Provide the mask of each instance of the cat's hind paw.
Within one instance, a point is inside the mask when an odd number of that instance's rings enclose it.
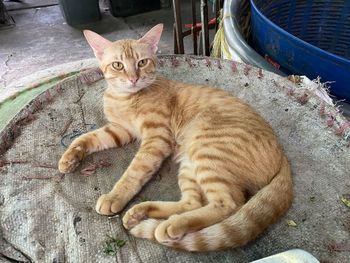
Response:
[[[81,161],[84,157],[85,153],[84,149],[80,146],[79,146],[72,148],[68,148],[68,150],[64,153],[59,161],[58,166],[59,171],[62,173],[69,173],[74,171],[79,165]]]
[[[185,228],[180,220],[181,215],[173,215],[167,220],[163,222],[156,228],[155,232],[155,236],[156,240],[160,243],[165,243],[163,244],[171,243],[175,241],[181,240],[182,238],[186,233],[186,228]]]
[[[141,203],[134,206],[130,209],[127,211],[122,220],[123,222],[123,224],[126,229],[130,229],[139,224],[139,222],[147,217],[148,207],[145,203]]]

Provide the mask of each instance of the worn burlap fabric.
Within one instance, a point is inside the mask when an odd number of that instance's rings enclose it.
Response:
[[[1,131],[0,212],[0,262],[122,262],[247,262],[293,248],[300,248],[310,252],[323,262],[349,262],[350,256],[350,209],[341,201],[341,197],[350,193],[350,156],[347,138],[349,131],[345,121],[334,107],[325,104],[310,91],[299,88],[288,80],[243,64],[200,58],[164,56],[159,61],[159,72],[169,78],[185,82],[206,84],[222,88],[250,103],[274,128],[290,160],[293,173],[295,197],[292,207],[286,215],[255,240],[244,247],[220,252],[194,253],[179,251],[145,240],[133,238],[124,228],[119,217],[110,218],[99,215],[94,211],[95,202],[100,195],[109,191],[128,166],[138,147],[136,143],[120,149],[113,149],[93,154],[87,158],[75,173],[61,176],[56,168],[58,160],[73,137],[106,124],[102,110],[102,95],[107,83],[103,80],[92,83],[99,75],[95,70],[89,71],[64,79],[43,93],[28,105]],[[168,158],[160,170],[128,206],[146,200],[176,200],[180,198],[177,183],[177,166]],[[126,241],[125,245],[117,251],[115,256],[104,253],[107,235]],[[96,173],[81,172],[86,166]],[[287,220],[293,220],[297,226],[288,225]]]

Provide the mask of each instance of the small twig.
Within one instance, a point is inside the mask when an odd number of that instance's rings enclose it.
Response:
[[[35,179],[40,180],[52,180],[58,182],[62,181],[65,176],[65,174],[57,174],[53,176],[44,176],[38,175],[26,176],[22,178],[25,180],[31,180]]]
[[[81,101],[81,100],[85,94],[84,92],[83,94],[81,94],[77,100],[73,102],[75,104]]]
[[[346,251],[350,251],[350,244],[342,243],[336,243],[334,242],[328,245],[328,249],[331,251],[340,252]]]
[[[40,146],[49,147],[56,147],[59,145],[57,144],[53,144],[48,143],[44,144],[40,144]]]
[[[44,163],[34,163],[33,166],[36,167],[46,168],[57,169],[57,165],[53,165]]]
[[[0,167],[2,167],[6,165],[18,164],[27,163],[29,162],[25,160],[14,160],[10,161],[6,160],[0,160]]]
[[[46,176],[34,175],[32,176],[27,176],[23,177],[23,179],[28,180],[37,179],[44,180],[48,180],[54,178],[51,176]]]
[[[66,133],[66,132],[71,124],[72,124],[73,120],[71,117],[66,123],[63,128],[58,134],[60,136],[61,136]]]

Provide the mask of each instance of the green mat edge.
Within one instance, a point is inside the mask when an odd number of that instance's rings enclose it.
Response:
[[[45,80],[34,85],[29,86],[13,95],[7,98],[0,103],[0,132],[4,130],[5,128],[16,115],[29,103],[38,96],[44,92],[58,84],[60,82],[70,78],[75,77],[82,71],[80,70],[78,71],[74,71],[66,73],[62,75],[56,76],[47,80]]]

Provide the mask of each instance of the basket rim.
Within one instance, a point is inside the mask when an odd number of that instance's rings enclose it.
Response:
[[[291,39],[299,45],[302,44],[307,48],[314,51],[319,52],[322,56],[330,58],[335,62],[340,63],[346,64],[348,67],[350,64],[350,60],[338,55],[332,53],[309,43],[295,36],[282,28],[278,25],[273,22],[264,15],[257,7],[254,2],[256,0],[250,0],[251,6],[251,7],[260,17],[266,23],[275,30],[279,32],[281,34],[290,39]]]

